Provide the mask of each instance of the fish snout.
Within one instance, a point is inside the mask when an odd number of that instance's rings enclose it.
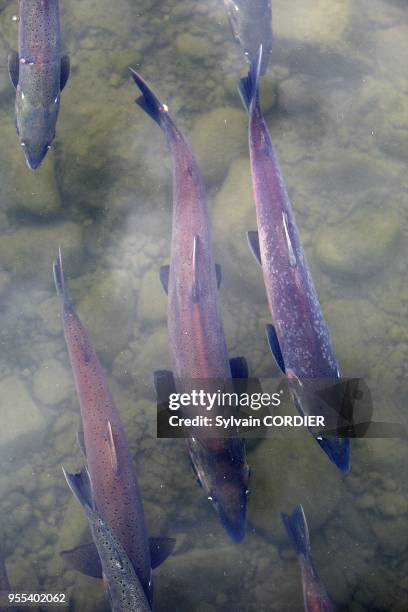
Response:
[[[350,442],[348,438],[337,438],[333,437],[327,438],[317,438],[318,443],[330,459],[343,474],[347,474],[350,470]]]
[[[25,156],[27,165],[32,171],[38,168],[42,162],[48,151],[50,145],[33,145],[27,142],[21,142]]]
[[[247,486],[243,487],[241,483],[232,483],[223,485],[223,490],[218,492],[218,497],[213,500],[214,505],[224,529],[235,543],[239,543],[244,539],[246,531],[246,515],[248,492]]]

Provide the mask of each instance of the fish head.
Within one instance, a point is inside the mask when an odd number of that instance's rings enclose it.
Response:
[[[16,128],[20,143],[23,149],[28,167],[33,170],[39,167],[48,151],[55,136],[55,128],[58,114],[59,100],[59,96],[51,101],[46,105],[40,105],[32,103],[29,98],[20,91],[16,97]]]
[[[228,444],[222,452],[215,453],[203,450],[198,442],[192,452],[190,443],[190,455],[200,483],[217,514],[223,527],[234,542],[241,542],[245,536],[246,526],[246,513],[250,470],[246,461],[244,440],[238,439],[222,440]]]
[[[290,370],[286,372],[290,383],[290,389],[296,408],[301,416],[324,416],[325,430],[318,428],[309,428],[319,445],[336,467],[344,474],[348,473],[350,469],[350,442],[347,437],[334,435],[344,420],[340,408],[343,404],[343,396],[341,392],[341,386],[336,379],[309,379],[300,381]]]

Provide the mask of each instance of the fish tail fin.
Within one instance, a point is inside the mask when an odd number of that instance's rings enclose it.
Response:
[[[291,515],[283,513],[281,515],[286,530],[294,548],[298,555],[302,554],[307,560],[310,556],[310,545],[309,532],[304,511],[302,505],[296,506]]]
[[[136,99],[136,103],[163,129],[166,131],[166,128],[173,123],[168,114],[168,109],[166,105],[161,103],[160,101],[152,90],[144,80],[131,66],[129,69],[133,79],[143,95]]]
[[[261,72],[262,60],[262,45],[260,45],[257,53],[251,62],[247,77],[240,78],[239,87],[238,86],[240,97],[245,108],[249,113],[253,102],[257,105],[259,104],[259,81]]]
[[[69,302],[69,297],[65,285],[63,269],[61,248],[58,249],[58,255],[53,264],[53,271],[54,279],[57,295],[65,302]]]

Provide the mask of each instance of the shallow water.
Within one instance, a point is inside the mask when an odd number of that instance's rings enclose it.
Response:
[[[353,442],[351,474],[342,478],[309,435],[295,440],[264,441],[247,453],[252,472],[247,537],[239,546],[231,544],[191,472],[182,440],[157,440],[152,371],[168,367],[165,297],[157,274],[170,253],[171,193],[170,160],[161,131],[133,102],[137,93],[126,68],[132,64],[153,86],[191,142],[205,177],[211,210],[215,253],[223,268],[222,309],[230,355],[246,355],[253,375],[269,377],[278,375],[263,334],[269,317],[259,270],[248,250],[244,231],[256,227],[247,149],[247,120],[236,91],[237,79],[247,68],[232,38],[221,1],[64,1],[61,6],[62,39],[71,58],[72,74],[62,98],[56,143],[35,175],[26,168],[14,129],[13,92],[6,75],[6,54],[17,41],[16,3],[0,0],[0,49],[3,60],[0,72],[0,283],[1,305],[0,401],[0,534],[11,584],[16,592],[67,592],[76,611],[105,610],[102,584],[63,568],[58,552],[87,540],[85,517],[66,486],[60,467],[79,468],[83,460],[76,442],[79,412],[50,270],[58,247],[62,246],[68,286],[110,379],[135,458],[150,534],[169,534],[177,539],[176,552],[154,573],[156,611],[233,612],[302,610],[299,565],[280,524],[279,514],[302,502],[309,520],[314,558],[331,597],[340,610],[408,610],[407,448],[405,439],[366,439]],[[300,0],[291,7],[283,0],[274,0],[274,46],[271,65],[261,90],[264,108],[318,292],[344,376],[363,376],[371,388],[376,420],[408,424],[405,410],[408,370],[406,209],[408,19],[404,0]]]

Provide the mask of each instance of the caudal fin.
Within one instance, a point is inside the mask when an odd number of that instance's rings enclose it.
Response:
[[[164,129],[166,124],[164,122],[166,117],[168,118],[168,109],[166,105],[161,103],[160,101],[151,89],[143,79],[133,68],[129,68],[134,81],[140,90],[142,94],[140,97],[136,99],[136,103],[161,127]]]
[[[291,515],[283,513],[281,515],[284,525],[294,548],[298,554],[302,554],[307,560],[310,556],[310,546],[309,533],[305,515],[302,505],[296,506]]]
[[[254,102],[255,104],[259,103],[259,81],[261,72],[262,58],[262,45],[260,45],[259,50],[251,62],[248,74],[248,76],[240,79],[239,86],[239,91],[241,99],[245,108],[249,112],[251,108],[251,104]]]

